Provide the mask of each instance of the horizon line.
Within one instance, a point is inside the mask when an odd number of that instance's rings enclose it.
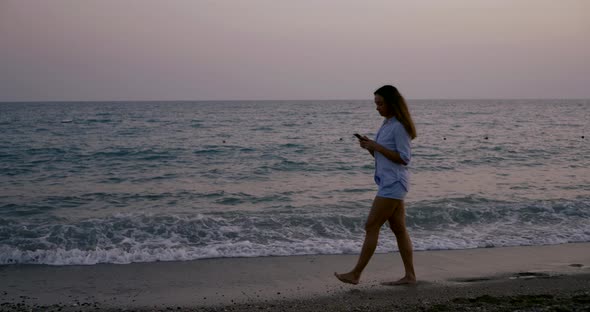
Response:
[[[167,99],[151,100],[135,100],[131,99],[117,100],[30,100],[0,101],[0,103],[95,103],[118,102],[294,102],[298,101],[302,102],[317,101],[372,101],[372,99],[365,99],[238,99],[216,100],[189,100],[185,99],[181,100],[171,100]],[[469,97],[462,98],[404,98],[408,101],[439,100],[590,100],[590,97],[586,98],[557,98],[559,97],[552,98],[530,97],[504,98],[490,98],[484,97],[480,98],[476,97],[468,98]]]

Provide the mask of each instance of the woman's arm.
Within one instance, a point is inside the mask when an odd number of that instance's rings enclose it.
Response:
[[[367,149],[374,157],[374,152],[376,151],[380,153],[393,162],[407,166],[410,161],[411,157],[411,140],[409,136],[401,124],[393,131],[393,138],[396,143],[396,147],[397,151],[390,150],[370,139],[365,136],[360,143],[361,147]]]
[[[401,156],[398,152],[388,149],[372,140],[364,140],[360,142],[362,147],[366,149],[374,156],[374,152],[378,152],[380,153],[390,160],[398,164],[407,165],[407,163]]]
[[[374,150],[367,149],[367,148],[363,146],[363,141],[370,141],[370,140],[367,136],[363,136],[363,137],[359,139],[359,143],[361,147],[368,150],[372,157],[373,156],[374,158]]]

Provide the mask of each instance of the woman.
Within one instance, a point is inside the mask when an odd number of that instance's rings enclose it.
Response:
[[[374,201],[365,226],[366,235],[358,262],[351,272],[342,274],[334,273],[339,280],[345,283],[358,284],[362,272],[375,251],[381,226],[387,221],[397,240],[398,247],[404,264],[405,276],[397,281],[382,283],[386,285],[416,284],[416,279],[413,264],[412,244],[405,225],[405,214],[404,199],[408,190],[409,179],[407,167],[411,158],[411,140],[416,137],[416,130],[405,101],[397,89],[389,84],[376,90],[373,96],[377,111],[385,118],[383,124],[377,133],[374,141],[364,136],[359,139],[361,147],[368,150],[375,159],[375,181],[378,186],[378,191]]]

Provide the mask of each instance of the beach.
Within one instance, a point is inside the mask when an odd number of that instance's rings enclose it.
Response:
[[[403,267],[398,253],[376,254],[366,269],[359,285],[354,286],[340,283],[333,275],[334,271],[343,272],[351,268],[356,261],[357,255],[322,255],[275,257],[203,259],[193,261],[95,265],[89,266],[11,265],[0,266],[0,297],[3,311],[93,311],[97,310],[154,311],[171,309],[185,311],[240,311],[263,310],[290,311],[405,311],[452,308],[448,311],[482,305],[484,310],[514,306],[514,302],[565,305],[581,309],[590,309],[590,243],[570,244],[414,252],[418,283],[412,286],[383,286],[379,283],[401,277]]]

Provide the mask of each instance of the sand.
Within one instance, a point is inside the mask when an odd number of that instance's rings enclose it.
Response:
[[[568,307],[572,310],[590,311],[590,243],[541,246],[471,249],[467,250],[415,252],[415,265],[419,283],[414,286],[383,286],[379,283],[402,277],[403,267],[398,253],[375,254],[358,286],[343,284],[332,275],[334,271],[345,272],[355,264],[357,255],[332,255],[250,258],[208,259],[180,262],[137,263],[124,265],[106,264],[87,266],[0,265],[0,311],[59,311],[92,311],[101,310],[154,311],[171,309],[185,311],[252,311],[256,310],[287,311],[415,311],[427,310],[438,311],[470,310],[499,311],[509,310],[522,304],[525,312],[528,305]]]

